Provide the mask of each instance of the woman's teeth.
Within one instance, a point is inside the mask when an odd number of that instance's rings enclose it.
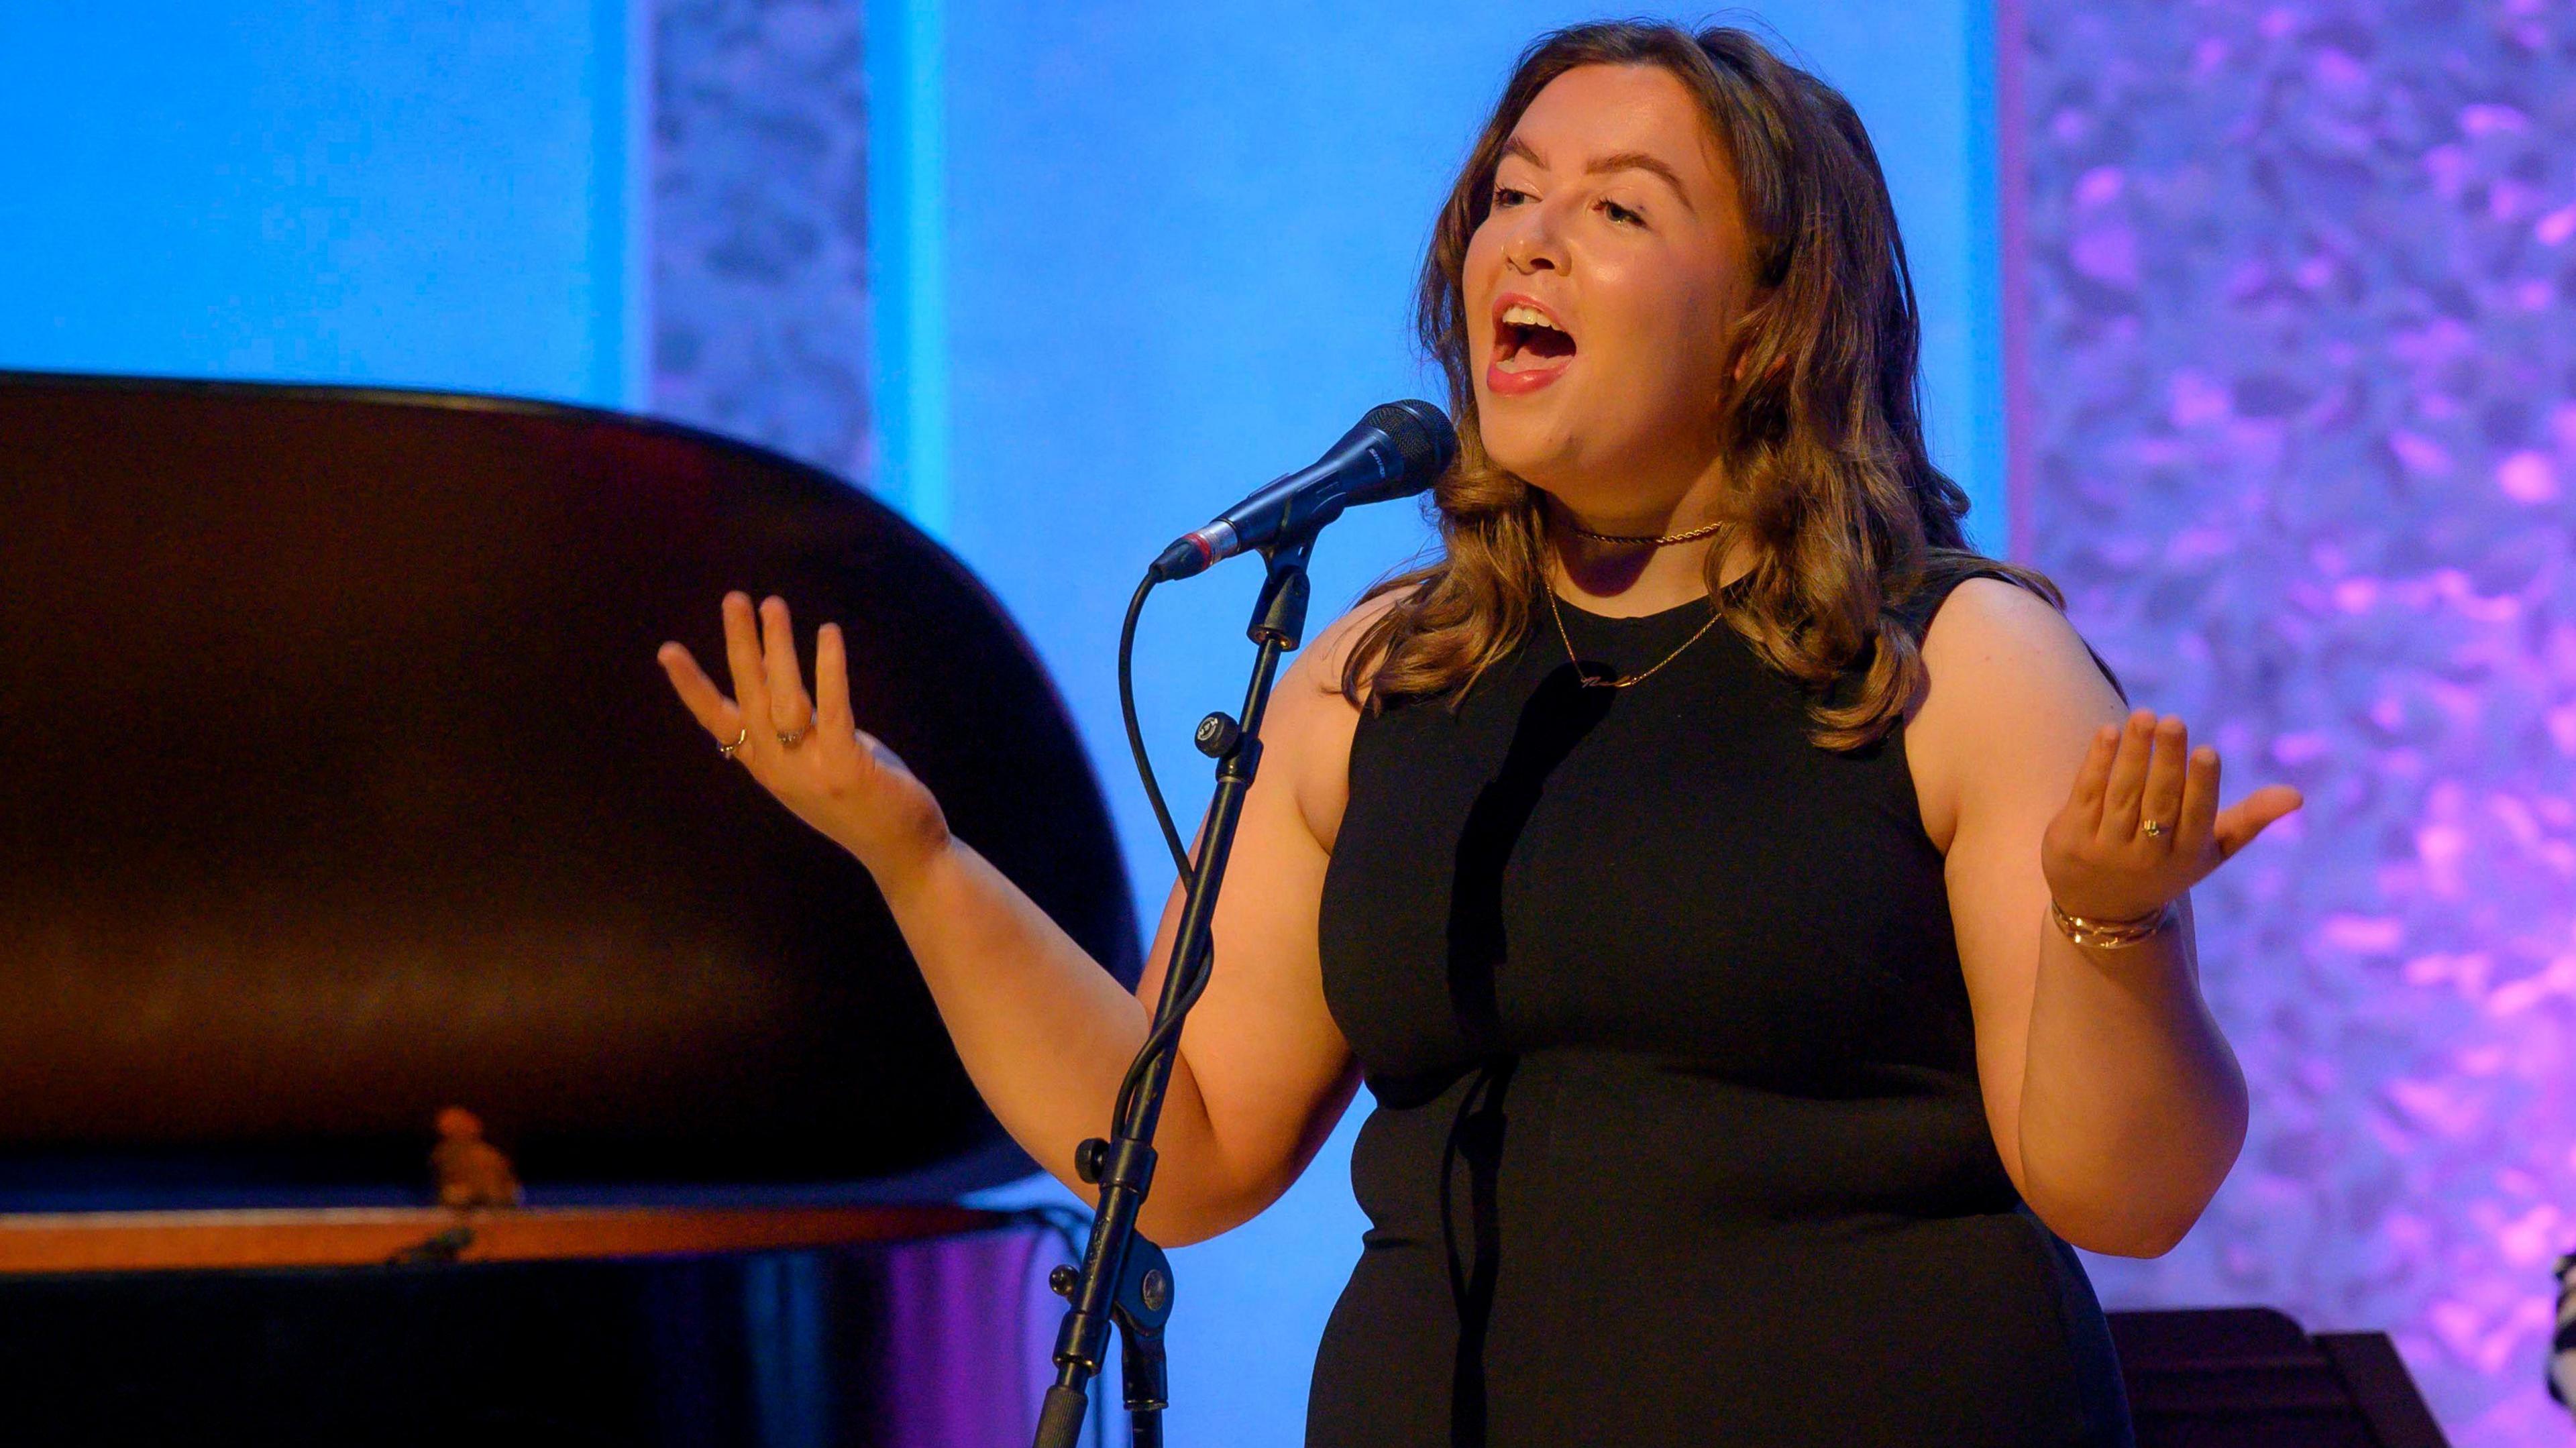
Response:
[[[1572,355],[1576,349],[1571,335],[1557,327],[1544,313],[1526,305],[1515,305],[1506,309],[1499,318],[1497,367],[1508,373],[1554,364]]]

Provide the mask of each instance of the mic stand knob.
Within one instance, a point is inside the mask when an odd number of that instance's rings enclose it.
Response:
[[[1205,716],[1200,722],[1194,735],[1193,744],[1202,754],[1212,759],[1222,759],[1234,750],[1242,736],[1241,728],[1232,717],[1222,711],[1214,711]]]

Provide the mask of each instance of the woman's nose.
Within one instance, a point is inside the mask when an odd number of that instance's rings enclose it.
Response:
[[[1563,269],[1564,261],[1558,226],[1545,205],[1527,207],[1516,219],[1517,224],[1506,240],[1503,254],[1506,264],[1520,272]]]

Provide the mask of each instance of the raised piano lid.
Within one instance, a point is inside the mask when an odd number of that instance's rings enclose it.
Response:
[[[666,637],[718,660],[717,600],[731,587],[788,597],[803,631],[836,618],[849,634],[856,713],[938,792],[955,826],[1122,980],[1134,980],[1138,942],[1117,846],[1096,782],[1061,704],[1021,634],[960,562],[865,493],[821,471],[704,431],[599,411],[506,399],[387,391],[0,373],[0,1208],[414,1201],[426,1190],[431,1119],[449,1104],[477,1112],[535,1191],[554,1200],[877,1182],[977,1186],[1027,1169],[976,1099],[869,876],[762,794],[678,707],[652,655]]]

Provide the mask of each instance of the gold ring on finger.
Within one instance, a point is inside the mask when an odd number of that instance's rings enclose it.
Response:
[[[783,748],[794,749],[810,730],[810,724],[806,728],[778,733],[777,738]]]
[[[734,741],[719,745],[720,757],[730,760],[748,739],[748,728],[745,724]]]
[[[2160,821],[2153,819],[2147,819],[2141,826],[2142,833],[2150,838],[2161,838],[2167,831],[2167,827]]]

